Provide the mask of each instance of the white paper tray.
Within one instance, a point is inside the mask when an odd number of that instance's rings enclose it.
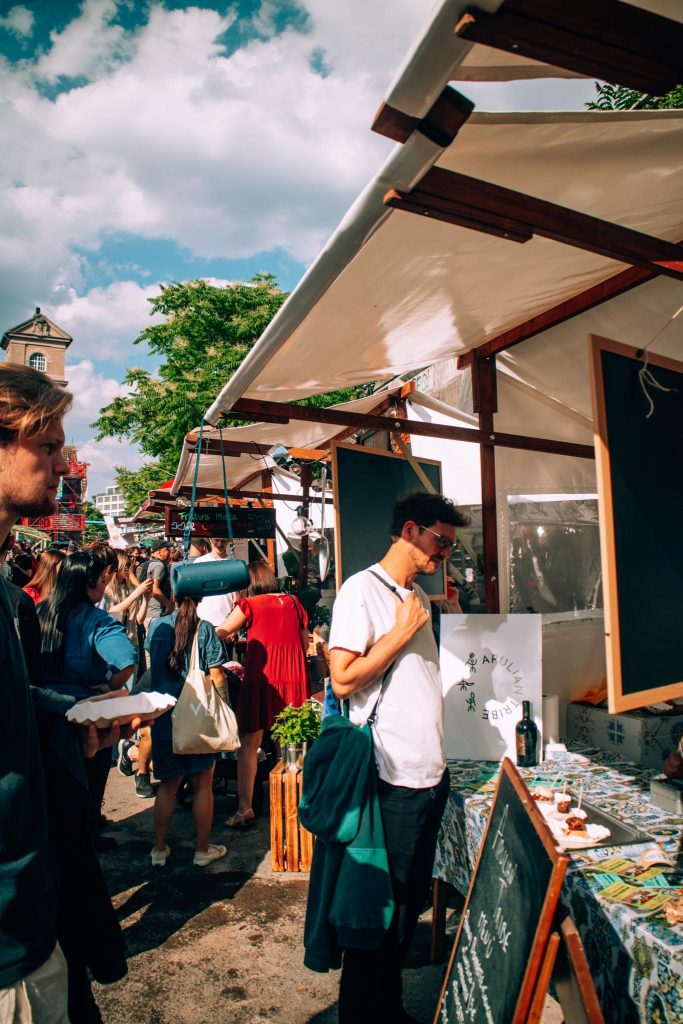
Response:
[[[176,703],[176,699],[166,694],[152,691],[126,696],[113,696],[106,695],[81,701],[74,705],[67,713],[67,720],[80,725],[94,724],[99,728],[105,728],[114,720],[125,725],[137,716],[147,720],[156,719]]]

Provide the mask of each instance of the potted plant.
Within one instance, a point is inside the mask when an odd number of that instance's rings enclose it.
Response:
[[[308,700],[299,707],[288,705],[275,717],[271,731],[272,737],[280,743],[282,750],[282,759],[289,770],[296,770],[303,758],[308,746],[319,735],[321,720],[321,709],[319,703]]]

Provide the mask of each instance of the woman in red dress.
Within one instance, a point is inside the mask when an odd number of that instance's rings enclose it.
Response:
[[[276,577],[265,560],[249,564],[250,579],[249,596],[238,601],[234,609],[217,629],[218,636],[223,638],[246,626],[247,642],[244,676],[238,701],[237,714],[241,745],[238,755],[238,811],[225,822],[228,827],[242,827],[253,821],[252,797],[257,768],[257,757],[264,731],[271,728],[274,718],[286,705],[301,706],[308,697],[308,684],[306,654],[308,643],[307,614],[296,596],[278,593]]]

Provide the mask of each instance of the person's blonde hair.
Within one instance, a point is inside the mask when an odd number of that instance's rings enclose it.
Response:
[[[0,366],[0,447],[6,447],[43,432],[52,421],[65,415],[72,403],[72,395],[45,374],[30,367],[10,362],[2,362]]]

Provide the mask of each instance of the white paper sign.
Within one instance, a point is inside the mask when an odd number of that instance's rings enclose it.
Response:
[[[530,700],[533,718],[539,730],[538,751],[540,761],[542,746],[542,616],[530,614],[508,615],[441,615],[440,659],[445,705],[445,747],[446,757],[497,760],[507,756],[516,761],[515,726],[522,717],[522,700]]]

